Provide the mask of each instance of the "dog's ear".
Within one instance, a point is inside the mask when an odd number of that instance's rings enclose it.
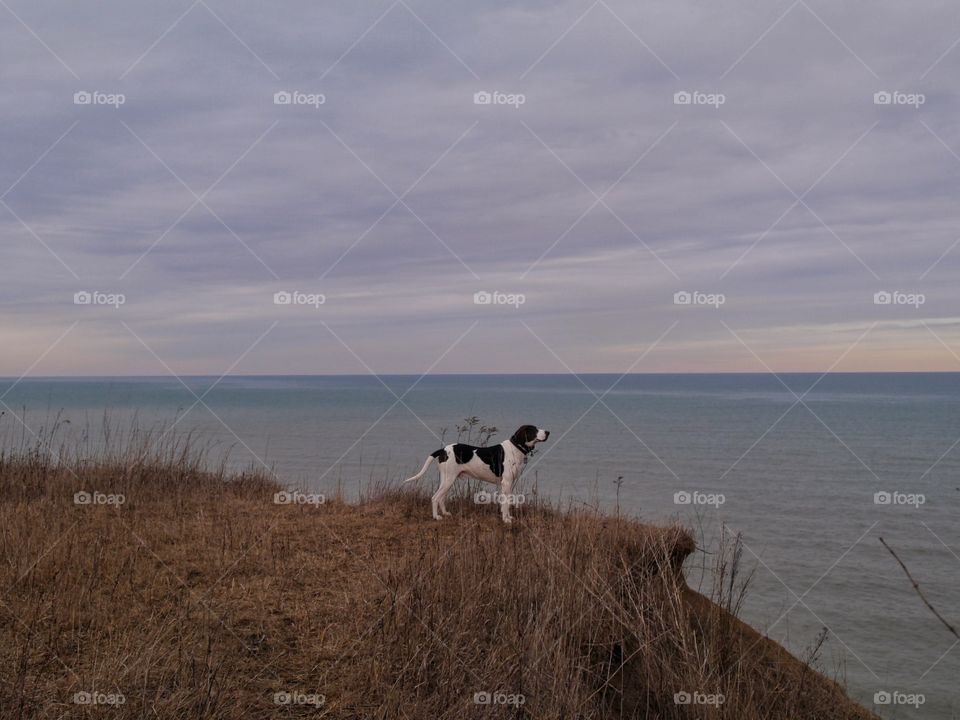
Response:
[[[536,427],[529,425],[523,425],[514,434],[511,439],[516,445],[524,446],[536,439],[537,431]]]

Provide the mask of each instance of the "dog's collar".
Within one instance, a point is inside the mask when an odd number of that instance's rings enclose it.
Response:
[[[520,450],[523,455],[527,455],[531,452],[531,448],[529,448],[516,442],[511,438],[510,442],[519,450]]]

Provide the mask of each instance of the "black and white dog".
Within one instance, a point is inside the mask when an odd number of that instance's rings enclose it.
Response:
[[[499,502],[503,521],[511,524],[510,507],[514,482],[518,479],[526,463],[527,457],[537,443],[548,439],[550,432],[531,425],[523,425],[511,437],[498,445],[487,447],[477,447],[460,443],[450,444],[432,453],[426,460],[419,473],[403,482],[409,482],[420,479],[426,472],[432,460],[438,460],[440,475],[440,486],[432,498],[432,511],[434,519],[441,520],[443,515],[450,515],[445,506],[445,498],[458,477],[463,474],[482,481],[498,484],[500,488]]]

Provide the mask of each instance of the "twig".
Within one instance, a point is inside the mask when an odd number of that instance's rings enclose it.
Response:
[[[897,555],[881,537],[879,542],[890,552],[901,567],[912,584],[915,591],[924,603],[941,623],[956,637],[960,640],[960,635],[954,627],[944,619],[923,594],[919,587],[919,583],[914,579],[906,566]]]

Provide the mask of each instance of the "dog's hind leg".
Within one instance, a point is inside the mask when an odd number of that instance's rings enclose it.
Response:
[[[439,488],[432,497],[432,510],[434,519],[441,520],[443,515],[450,515],[445,506],[445,498],[457,478],[458,474],[451,461],[440,464],[440,472],[441,480]]]
[[[455,482],[459,477],[459,474],[453,476],[452,480],[444,487],[441,488],[441,492],[439,500],[439,504],[442,515],[447,516],[453,515],[447,509],[445,503],[446,497]]]

